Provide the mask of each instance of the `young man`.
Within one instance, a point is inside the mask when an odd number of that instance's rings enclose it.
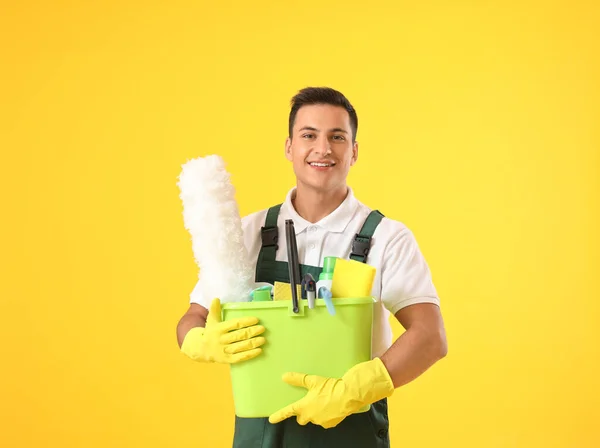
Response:
[[[371,294],[379,300],[374,309],[373,359],[352,368],[341,378],[324,378],[299,372],[286,375],[283,379],[290,384],[307,388],[307,394],[303,399],[275,413],[268,419],[236,419],[234,447],[249,448],[302,447],[356,447],[365,448],[389,446],[387,407],[387,399],[395,389],[413,380],[446,355],[447,348],[444,327],[437,294],[429,269],[410,230],[400,222],[386,218],[359,202],[346,182],[350,167],[356,163],[358,156],[356,137],[358,122],[356,112],[344,95],[330,88],[305,88],[293,98],[289,119],[289,133],[284,152],[293,167],[298,182],[281,205],[249,215],[242,219],[246,246],[252,259],[257,260],[256,281],[272,283],[279,281],[289,282],[285,238],[279,238],[278,247],[270,238],[269,228],[277,227],[283,236],[285,219],[293,219],[302,270],[322,266],[323,256],[336,256],[366,262],[378,269]],[[251,318],[225,323],[219,321],[220,307],[218,300],[200,296],[198,287],[191,293],[191,306],[178,325],[178,340],[183,352],[197,361],[231,363],[244,361],[260,355],[264,328]],[[388,319],[389,313],[393,314],[406,330],[392,345],[392,334]],[[362,413],[354,412],[367,404],[371,404],[370,412]]]

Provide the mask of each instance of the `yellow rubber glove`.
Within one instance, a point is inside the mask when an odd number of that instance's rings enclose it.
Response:
[[[258,325],[258,318],[252,317],[247,317],[221,322],[221,309],[220,298],[212,300],[205,327],[195,327],[188,331],[182,344],[181,351],[193,360],[204,362],[210,362],[232,364],[251,359],[259,355],[262,351],[260,347],[266,342],[264,337],[256,337],[265,331],[264,326]]]
[[[282,379],[290,385],[305,387],[309,391],[302,399],[278,411],[269,417],[269,423],[277,423],[295,415],[299,425],[305,425],[309,422],[319,425],[327,429],[336,426],[347,416],[356,412],[365,406],[392,395],[394,391],[394,386],[391,378],[383,363],[378,357],[373,360],[361,363],[350,369],[341,379],[294,373],[286,373]]]

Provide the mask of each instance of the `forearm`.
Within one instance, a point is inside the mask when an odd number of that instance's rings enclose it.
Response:
[[[206,318],[200,315],[196,314],[185,314],[180,320],[177,327],[177,338],[180,349],[184,339],[189,330],[195,327],[205,327],[206,323]]]
[[[408,328],[381,357],[381,359],[389,373],[396,388],[404,385],[412,381],[422,374],[436,362],[446,355],[447,349],[445,334],[442,328],[433,328],[422,325],[416,324]]]

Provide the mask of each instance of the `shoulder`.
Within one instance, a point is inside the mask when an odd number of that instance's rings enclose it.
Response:
[[[403,235],[411,233],[410,229],[407,226],[404,222],[400,221],[387,217],[384,214],[384,218],[381,221],[377,229],[380,233],[380,235],[385,237],[386,240],[391,240],[399,238]]]
[[[399,253],[404,253],[413,251],[416,244],[415,238],[411,230],[404,222],[385,215],[385,211],[381,210],[377,210],[384,216],[377,226],[373,235],[373,242],[379,249],[384,258],[394,257]],[[359,212],[365,219],[373,210],[361,204]]]
[[[258,235],[262,226],[264,226],[266,215],[268,210],[266,209],[251,213],[241,218],[242,224],[242,229],[245,235]]]
[[[410,264],[421,265],[422,256],[420,247],[416,237],[412,230],[404,222],[390,218],[383,218],[378,229],[380,231],[379,242],[381,246],[383,261],[394,263],[401,262]]]
[[[268,209],[263,209],[265,210],[260,210],[249,214],[244,216],[241,218],[243,226],[247,226],[258,222],[260,223],[264,223]]]
[[[241,218],[243,230],[250,229],[260,229],[263,225],[264,227],[267,214],[271,207],[256,211],[244,216]]]
[[[381,210],[373,209],[358,201],[358,216],[362,219],[366,220],[371,213],[376,211],[380,213],[383,217],[377,226],[374,234],[374,238],[384,241],[388,241],[399,238],[404,234],[410,233],[410,231],[405,223],[387,216],[386,216],[385,211]]]

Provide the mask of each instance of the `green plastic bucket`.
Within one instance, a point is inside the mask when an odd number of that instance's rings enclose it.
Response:
[[[257,317],[266,330],[264,334],[266,341],[262,354],[251,360],[231,365],[230,370],[236,416],[247,418],[267,417],[282,408],[302,398],[307,393],[306,389],[289,385],[282,381],[282,375],[286,372],[295,372],[340,378],[354,365],[371,359],[371,347],[374,297],[333,299],[336,315],[329,315],[323,299],[317,299],[315,308],[309,310],[307,300],[299,300],[300,310],[298,314],[293,313],[291,300],[277,301],[224,303],[222,307],[223,321],[248,316]],[[366,407],[361,412],[370,409]]]

